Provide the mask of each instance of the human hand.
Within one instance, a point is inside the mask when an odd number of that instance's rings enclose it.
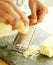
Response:
[[[48,11],[47,7],[39,0],[29,0],[29,6],[31,11],[31,15],[29,16],[30,22],[30,26],[33,25],[38,24],[36,23],[42,22],[43,19]]]
[[[27,26],[29,25],[29,20],[28,19],[22,11],[21,13],[21,10],[17,7],[19,6],[17,6],[10,0],[0,0],[0,21],[5,23],[6,24],[10,24],[12,27],[12,29],[16,29],[17,27],[17,22],[18,24],[20,20],[23,20],[24,25]]]

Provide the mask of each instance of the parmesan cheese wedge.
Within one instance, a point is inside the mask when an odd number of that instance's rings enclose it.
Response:
[[[24,21],[20,20],[19,23],[16,23],[17,27],[18,28],[14,31],[10,28],[13,28],[9,25],[3,24],[5,23],[0,22],[0,37],[9,35],[14,34],[18,32],[22,33],[23,34],[27,34],[29,30],[29,27],[26,27],[23,22]],[[5,33],[6,33],[6,34],[5,35]]]
[[[23,34],[27,34],[29,30],[29,26],[27,27],[25,26],[22,20],[20,20],[18,24],[17,22],[17,27],[19,32]]]
[[[40,45],[40,53],[49,57],[52,57],[53,55],[53,36],[49,37],[48,39],[46,39],[44,43]]]

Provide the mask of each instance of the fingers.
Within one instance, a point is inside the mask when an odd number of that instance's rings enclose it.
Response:
[[[20,10],[18,6],[17,6],[11,1],[10,1],[7,3],[11,5],[11,8],[12,6],[14,10],[20,15],[22,20],[24,21],[22,22],[26,25],[24,26],[29,26],[29,20],[25,14]]]
[[[5,19],[1,17],[0,18],[0,22],[6,21],[5,20]]]
[[[33,25],[35,25],[37,22],[37,14],[36,9],[37,11],[36,5],[34,1],[35,0],[29,0],[29,5],[31,12],[31,16],[29,16],[30,22],[30,26]],[[32,5],[31,6],[31,4],[32,4]]]
[[[13,19],[16,19],[12,16],[8,14],[2,10],[0,10],[0,21],[5,23],[6,24],[14,25],[15,20]],[[2,14],[1,15],[1,13],[2,13]],[[14,21],[14,22],[13,23],[13,21]]]
[[[45,4],[38,0],[36,1],[37,11],[37,21],[38,23],[42,21],[43,20],[45,16],[48,11],[48,10]]]
[[[1,1],[7,1],[7,2],[11,0],[0,0]]]
[[[0,22],[2,22],[6,23],[6,21],[8,17],[5,12],[1,9],[0,10]]]
[[[43,20],[45,16],[48,11],[46,7],[45,9],[43,6],[43,8],[37,11],[37,19],[38,23],[42,21]]]
[[[39,0],[29,0],[29,6],[31,11],[31,15],[29,17],[30,21],[30,25],[34,25],[40,22],[42,22],[42,20],[43,20],[45,16],[48,11],[45,5]],[[31,6],[31,4],[32,4],[32,5]]]
[[[0,10],[0,21],[5,23],[8,24],[13,25],[15,23],[13,22],[15,18],[11,15],[7,13],[1,9]]]
[[[19,19],[19,16],[13,9],[8,3],[1,1],[0,2],[0,6],[1,4],[0,8],[4,10],[5,12],[10,14],[11,15],[15,17],[18,17]]]
[[[13,30],[17,28],[16,22],[17,24],[21,18],[25,20],[24,21],[23,23],[26,25],[24,26],[29,26],[29,22],[27,17],[25,15],[24,16],[22,12],[19,11],[21,10],[17,10],[17,13],[15,9],[16,8],[13,8],[10,4],[6,3],[8,2],[0,1],[0,6],[1,4],[0,9],[0,15],[3,15],[1,16],[3,17],[0,16],[0,21],[2,21],[7,24],[10,24],[11,25]],[[20,15],[19,17],[19,13],[21,13]],[[16,7],[16,6],[15,5],[15,7]],[[21,16],[23,17],[20,17]]]
[[[0,6],[1,4],[0,9],[0,21],[5,22],[3,23],[9,24],[13,27],[15,24],[17,22],[21,19],[17,12],[13,10],[13,9],[9,4],[2,1],[0,1]]]
[[[34,18],[31,14],[28,18],[30,19],[30,21],[29,25],[31,26],[37,24],[37,18]],[[36,15],[36,17],[37,17],[37,16]],[[33,18],[32,19],[32,17],[33,17]]]

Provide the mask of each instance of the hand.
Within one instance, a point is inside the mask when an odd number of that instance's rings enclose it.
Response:
[[[16,23],[20,21],[18,20],[21,20],[22,19],[24,24],[26,25],[24,26],[28,26],[29,24],[29,20],[28,19],[23,12],[22,13],[20,9],[19,11],[19,8],[10,0],[0,0],[0,21],[6,23],[6,24],[10,24],[12,27],[12,29],[16,29]]]
[[[31,15],[29,17],[30,21],[30,25],[34,25],[40,22],[42,22],[43,19],[48,11],[47,7],[41,2],[39,1],[41,0],[29,0],[29,6],[31,10]]]

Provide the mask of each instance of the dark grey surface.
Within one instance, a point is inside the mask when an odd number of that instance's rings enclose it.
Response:
[[[0,38],[0,57],[7,61],[10,65],[53,65],[53,57],[51,58],[49,58],[40,54],[33,58],[33,60],[29,58],[26,59],[23,55],[17,52],[18,50],[17,46],[13,45],[12,44],[14,40],[15,36],[15,35],[12,36]],[[37,29],[34,34],[33,38],[31,42],[31,44],[35,44],[40,45],[43,41],[44,43],[44,40],[50,36],[52,35],[46,32],[41,29]]]

